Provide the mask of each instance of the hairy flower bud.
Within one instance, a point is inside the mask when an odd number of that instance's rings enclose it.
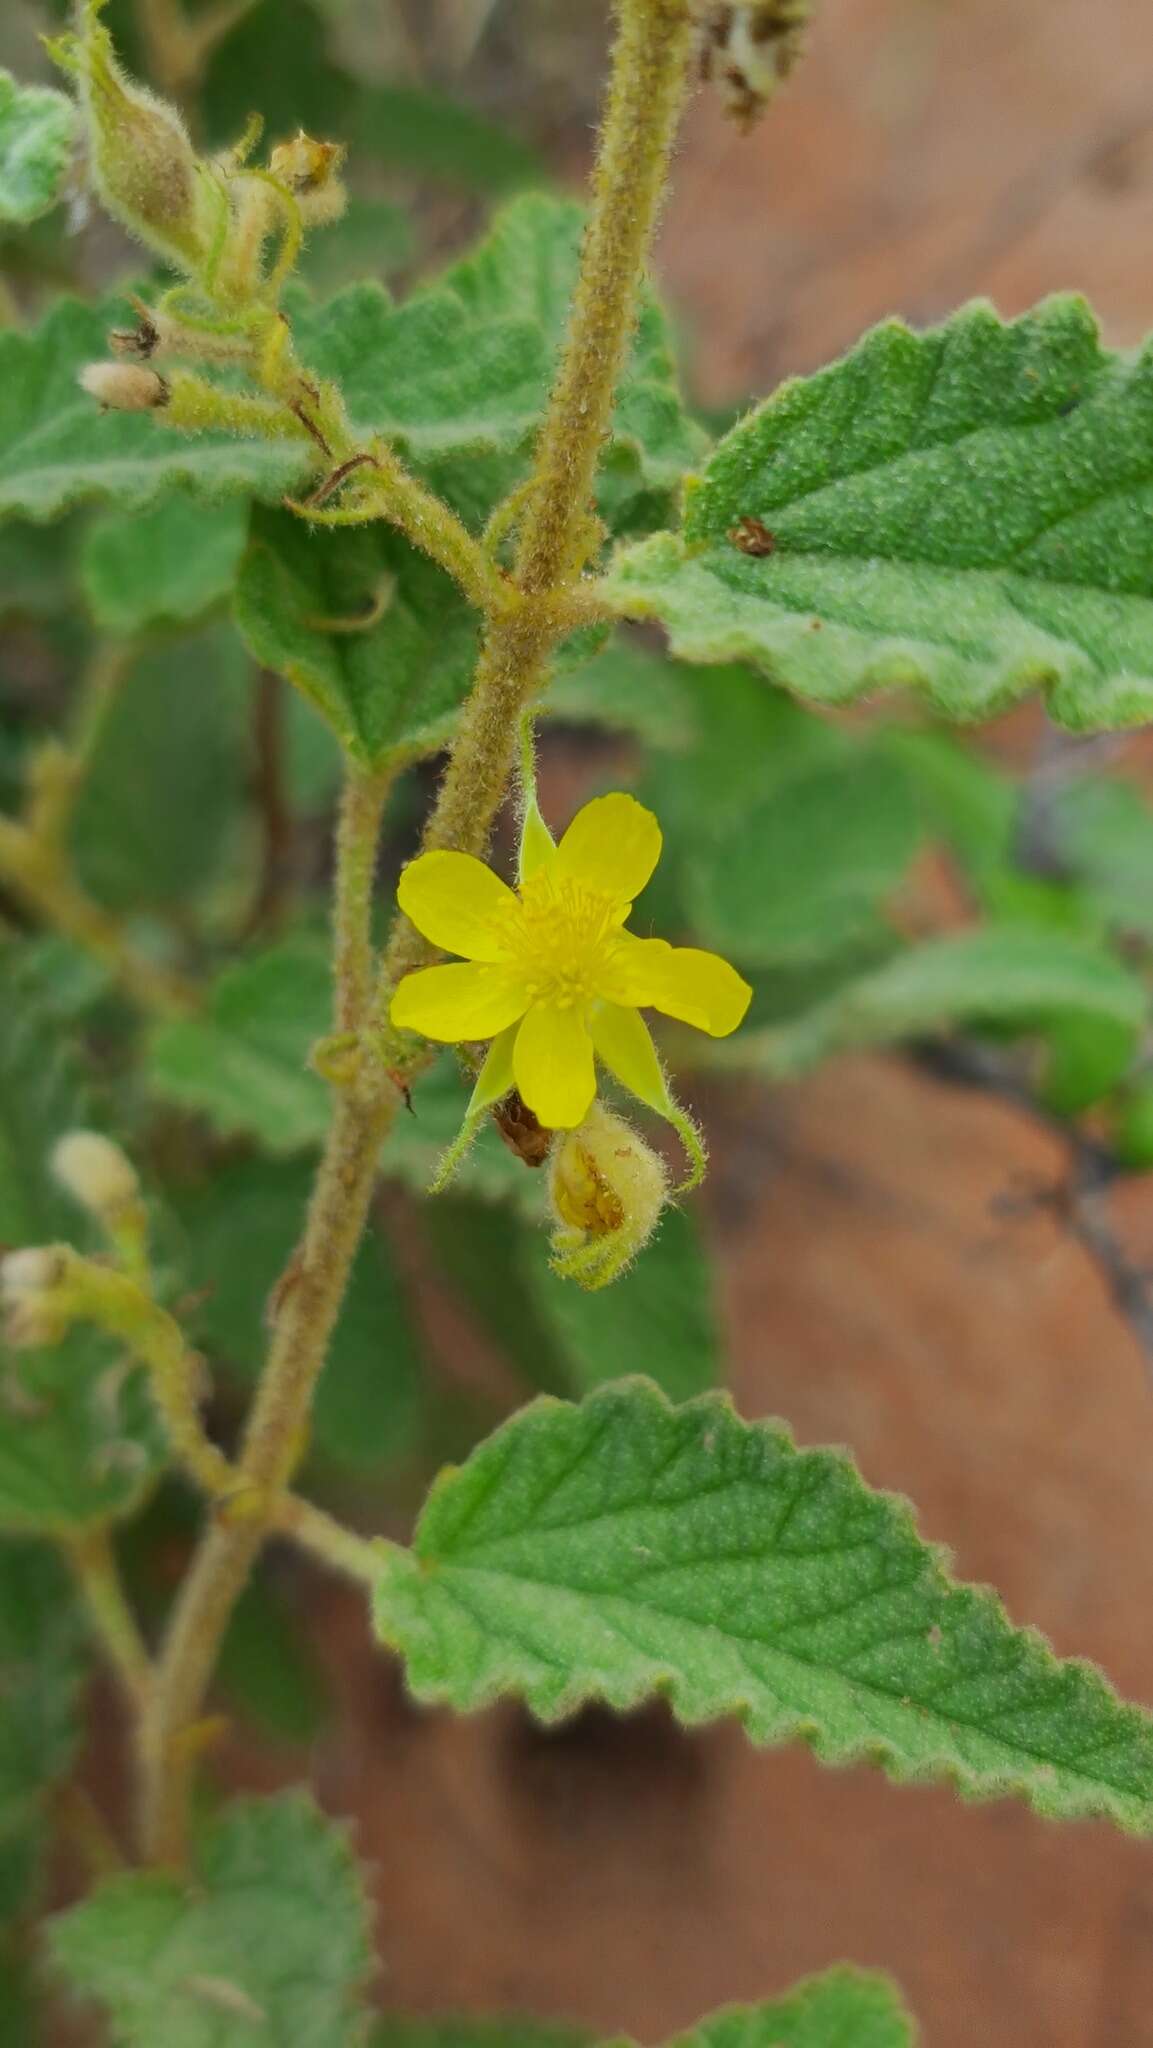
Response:
[[[554,1270],[590,1289],[600,1288],[620,1275],[652,1235],[667,1198],[667,1174],[662,1161],[624,1119],[595,1101],[583,1122],[572,1131],[558,1134],[550,1163],[549,1194],[557,1226],[553,1236]]]
[[[140,240],[178,268],[195,272],[208,247],[209,198],[200,166],[177,111],[126,75],[115,58],[111,37],[98,20],[107,0],[81,0],[77,33],[52,40],[47,47],[58,64],[76,77],[86,130],[92,179],[107,211]]]
[[[269,169],[273,177],[291,192],[297,203],[302,221],[309,226],[323,226],[339,218],[347,204],[347,193],[339,175],[345,151],[339,144],[316,141],[301,130],[292,141],[274,146],[269,158]]]
[[[132,1164],[120,1147],[97,1131],[75,1130],[61,1138],[52,1153],[51,1170],[57,1181],[81,1206],[98,1215],[136,1203],[140,1196],[140,1184]]]
[[[0,1263],[0,1304],[3,1308],[4,1337],[16,1348],[33,1348],[59,1341],[68,1327],[69,1317],[54,1296],[65,1269],[66,1255],[59,1247],[34,1247],[9,1253]]]
[[[155,370],[123,361],[91,363],[80,372],[79,381],[83,389],[107,409],[133,412],[152,411],[162,408],[169,400],[169,386]]]

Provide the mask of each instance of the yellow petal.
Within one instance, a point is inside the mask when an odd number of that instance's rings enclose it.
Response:
[[[655,816],[629,794],[615,793],[594,799],[577,813],[562,838],[557,853],[557,874],[620,901],[632,901],[648,882],[659,860],[663,837]]]
[[[669,948],[665,960],[655,963],[654,988],[647,1001],[663,1013],[720,1038],[729,1035],[743,1022],[753,991],[733,967],[718,955],[694,948]]]
[[[436,850],[419,856],[402,871],[396,895],[400,908],[423,935],[439,947],[472,960],[492,962],[508,956],[501,930],[517,906],[513,893],[493,871],[473,856],[450,850]]]
[[[541,1003],[530,1009],[518,1031],[513,1057],[516,1085],[524,1101],[546,1129],[572,1129],[582,1121],[595,1096],[595,1073],[592,1043],[582,1009]]]
[[[669,1098],[666,1082],[649,1030],[637,1010],[606,1002],[595,1005],[590,1016],[590,1029],[596,1053],[617,1079],[644,1103],[662,1113],[668,1108]]]
[[[513,1050],[518,1028],[516,1023],[508,1027],[493,1040],[479,1074],[466,1113],[467,1119],[471,1119],[509,1094],[515,1085],[513,1066]]]
[[[523,1014],[529,999],[521,980],[498,966],[472,962],[431,967],[408,975],[399,984],[391,1000],[390,1015],[393,1024],[445,1043],[493,1038]]]
[[[597,993],[607,1001],[630,1008],[651,1006],[657,1002],[657,993],[662,986],[666,964],[673,950],[667,941],[659,939],[641,939],[623,931],[596,972]]]

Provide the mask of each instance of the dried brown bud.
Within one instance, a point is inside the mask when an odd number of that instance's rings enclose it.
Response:
[[[701,72],[704,79],[719,83],[727,112],[743,130],[751,129],[803,54],[805,33],[811,13],[811,0],[721,0],[697,0],[696,8],[702,31]]]
[[[274,146],[269,158],[269,169],[273,177],[294,195],[305,225],[325,225],[340,217],[347,202],[347,195],[339,174],[346,153],[340,144],[316,141],[301,130],[292,141]]]

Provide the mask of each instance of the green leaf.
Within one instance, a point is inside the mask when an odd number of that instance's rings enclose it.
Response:
[[[359,93],[349,144],[355,154],[375,157],[378,161],[437,183],[461,185],[470,193],[506,193],[547,182],[547,171],[540,157],[522,140],[463,103],[442,92],[412,86],[390,85],[370,88]]]
[[[977,885],[1011,865],[1018,810],[1018,791],[1010,778],[967,746],[944,732],[910,730],[893,727],[882,735],[880,743],[900,763],[908,780],[926,833],[945,842]]]
[[[753,660],[798,695],[837,705],[886,687],[919,686],[949,718],[982,719],[1029,690],[1044,691],[1054,718],[1076,730],[1140,723],[1153,713],[1153,465],[1153,348],[1131,358],[1103,351],[1092,315],[1080,299],[1060,297],[1006,326],[980,302],[921,336],[892,321],[875,330],[845,359],[808,380],[794,380],[731,432],[687,491],[683,533],[664,534],[618,553],[605,593],[625,616],[661,620],[677,653],[694,661]],[[728,536],[748,517],[762,522],[774,538],[771,554],[750,557]]]
[[[757,1744],[803,1738],[829,1765],[871,1760],[899,1781],[948,1780],[968,1798],[1020,1796],[1047,1817],[1106,1817],[1133,1831],[1153,1832],[1153,1717],[1121,1703],[1091,1666],[1057,1661],[1037,1634],[1013,1629],[992,1592],[953,1584],[938,1552],[919,1538],[907,1504],[871,1491],[842,1453],[798,1450],[780,1425],[742,1422],[722,1396],[707,1396],[674,1410],[648,1381],[631,1381],[598,1391],[578,1408],[541,1398],[498,1431],[459,1470],[443,1472],[425,1506],[411,1551],[388,1551],[376,1594],[380,1639],[402,1653],[416,1698],[470,1712],[510,1692],[550,1722],[595,1699],[624,1712],[659,1694],[689,1726],[735,1714]]]
[[[107,2014],[117,2048],[280,2048],[356,2048],[365,2024],[364,1986],[372,1968],[367,1907],[348,1839],[302,1795],[289,1793],[272,1800],[239,1802],[204,1831],[194,1861],[195,1887],[176,1875],[134,1874],[116,1878],[49,1928],[51,1954],[78,1994],[96,2001]]]
[[[97,625],[108,632],[129,636],[160,628],[193,624],[228,597],[237,576],[247,537],[246,509],[241,501],[210,505],[176,490],[148,512],[109,513],[89,530],[81,556],[81,578],[84,594]]]
[[[413,226],[407,213],[389,202],[352,195],[341,218],[307,241],[297,273],[321,296],[331,295],[357,278],[386,276],[411,264],[414,254]]]
[[[80,1330],[56,1347],[13,1353],[0,1346],[0,1394],[5,1417],[0,1432],[0,1529],[24,1532],[63,1533],[131,1511],[151,1481],[162,1456],[162,1444],[143,1374],[125,1370],[120,1348]],[[18,961],[5,961],[0,977],[0,1242],[12,1246],[45,1244],[83,1232],[81,1215],[49,1178],[46,1159],[64,1131],[94,1122],[94,1109],[60,1020],[29,996]]]
[[[148,1044],[144,1069],[149,1088],[160,1098],[201,1114],[222,1137],[249,1137],[272,1155],[285,1156],[323,1144],[330,1120],[331,1090],[307,1064],[313,1045],[330,1030],[331,981],[327,950],[319,940],[298,935],[230,967],[216,981],[200,1014],[155,1026]],[[382,1171],[425,1193],[443,1153],[461,1128],[471,1091],[452,1056],[446,1055],[418,1080],[412,1092],[412,1113],[400,1113],[383,1151]],[[459,1173],[461,1189],[489,1200],[512,1200],[535,1218],[542,1212],[541,1177],[521,1164],[490,1125],[480,1132]]]
[[[203,1013],[160,1024],[152,1033],[146,1056],[146,1080],[157,1095],[186,1109],[197,1110],[224,1136],[250,1136],[272,1154],[289,1154],[321,1142],[329,1121],[330,1095],[327,1086],[306,1064],[312,1044],[329,1029],[330,968],[321,942],[298,937],[251,956],[226,970],[212,987]]]
[[[1075,937],[1013,925],[987,928],[935,939],[901,953],[869,975],[846,985],[825,1004],[781,1029],[747,1033],[718,1059],[720,1064],[757,1065],[778,1076],[796,1074],[843,1047],[894,1042],[961,1023],[1010,1025],[1020,1029],[1041,1029],[1053,1019],[1084,1018],[1114,1033],[1114,1062],[1123,1065],[1132,1053],[1148,1019],[1149,999],[1141,979],[1105,948]]]
[[[719,1342],[710,1263],[693,1215],[685,1209],[668,1209],[656,1236],[629,1270],[609,1287],[591,1294],[551,1272],[546,1241],[540,1231],[526,1237],[524,1252],[530,1297],[541,1322],[553,1338],[571,1391],[582,1395],[635,1369],[639,1361],[671,1401],[685,1400],[716,1385],[720,1378]]]
[[[69,1772],[79,1740],[80,1687],[83,1675],[82,1632],[70,1585],[57,1558],[41,1544],[0,1541],[0,1922],[24,1908],[38,1865],[45,1795]]]
[[[85,364],[108,357],[108,327],[125,324],[126,308],[115,299],[100,307],[66,299],[56,303],[34,331],[0,331],[0,519],[16,514],[38,522],[57,517],[73,505],[94,500],[114,501],[124,511],[147,511],[174,488],[183,485],[212,500],[232,495],[277,499],[302,484],[314,467],[312,454],[301,444],[247,441],[216,431],[186,437],[160,424],[158,416],[103,411],[77,384]]]
[[[113,909],[129,912],[178,904],[214,881],[229,853],[244,797],[248,667],[235,636],[223,622],[191,638],[143,654],[118,689],[100,730],[72,818],[71,843],[77,870],[89,891]]]
[[[667,2048],[914,2048],[914,2029],[893,1985],[882,1976],[840,1967],[805,1981],[780,2000],[721,2009],[669,2043]],[[590,2035],[520,2017],[421,2019],[388,2016],[373,2038],[373,2048],[589,2048]],[[624,2037],[602,2048],[630,2048]]]
[[[314,1175],[308,1161],[251,1159],[226,1164],[204,1185],[183,1195],[170,1191],[186,1230],[187,1281],[200,1300],[191,1317],[192,1331],[214,1360],[230,1366],[251,1384],[257,1378],[267,1346],[267,1302],[299,1238]],[[419,1417],[422,1355],[401,1282],[379,1233],[371,1234],[360,1247],[314,1407],[313,1426],[317,1450],[346,1467],[373,1468],[395,1460],[410,1449]]]
[[[897,761],[877,747],[847,744],[840,756],[806,772],[788,773],[783,762],[766,759],[761,799],[746,809],[726,805],[702,816],[686,859],[685,901],[695,929],[707,943],[751,966],[798,966],[858,947],[874,930],[878,914],[906,876],[920,841],[918,819],[906,778]]]
[[[0,1949],[0,2048],[26,2048],[45,2037],[39,2026],[31,1973],[14,1955],[8,1956]]]
[[[1056,786],[1047,796],[1045,826],[1052,854],[1093,911],[1114,931],[1153,941],[1153,903],[1150,899],[1149,878],[1153,870],[1153,813],[1138,788],[1110,777],[1084,776]]]
[[[282,512],[258,513],[236,590],[234,618],[253,658],[289,678],[315,706],[357,760],[372,768],[398,750],[424,752],[442,744],[450,734],[476,664],[477,628],[468,607],[443,572],[382,523],[350,531],[311,530],[296,516]]]
[[[339,379],[354,420],[393,439],[420,465],[438,465],[436,481],[454,495],[443,465],[494,453],[526,455],[543,413],[576,279],[583,215],[580,207],[539,193],[516,199],[499,214],[480,246],[398,308],[377,284],[354,285],[322,308],[300,308],[295,322],[301,354],[316,372]],[[681,403],[667,321],[654,297],[645,297],[636,342],[622,385],[604,475],[604,511],[617,522],[628,519],[638,492],[674,492],[687,465],[701,457],[706,440]],[[512,487],[519,471],[483,473],[482,504]]]
[[[672,2043],[670,2048],[915,2048],[915,2029],[892,1983],[882,1976],[839,1967],[805,1981],[784,1998],[757,2005],[731,2007],[711,2015]]]
[[[72,102],[60,92],[40,87],[21,87],[8,71],[0,69],[0,224],[25,226],[53,207],[60,197],[71,162],[75,135],[75,112]]]

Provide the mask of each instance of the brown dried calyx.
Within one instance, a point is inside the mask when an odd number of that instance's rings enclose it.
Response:
[[[800,60],[811,11],[811,0],[697,0],[696,8],[702,32],[701,78],[720,85],[727,113],[745,132],[752,127]]]

